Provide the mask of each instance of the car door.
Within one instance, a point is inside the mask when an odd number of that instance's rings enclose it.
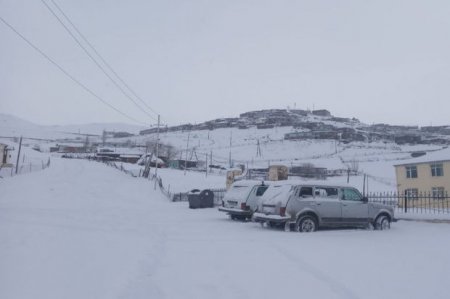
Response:
[[[315,208],[324,225],[331,225],[340,224],[342,219],[342,209],[341,204],[339,198],[339,189],[334,187],[322,186],[314,186],[314,200]]]
[[[352,188],[341,188],[341,200],[340,200],[342,207],[342,223],[351,225],[354,224],[364,224],[368,222],[368,204],[362,200],[362,195],[356,189]]]
[[[296,215],[308,211],[314,211],[319,218],[321,225],[331,225],[340,223],[341,219],[341,207],[338,194],[338,188],[315,186],[299,186],[295,195],[295,200],[290,202],[289,213]]]
[[[258,207],[261,196],[264,194],[268,187],[268,185],[258,185],[253,188],[248,198],[246,204],[251,207],[249,208],[253,211],[256,211]]]

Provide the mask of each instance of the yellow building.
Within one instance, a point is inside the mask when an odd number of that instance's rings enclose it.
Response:
[[[406,163],[395,165],[397,184],[397,190],[400,196],[410,199],[422,199],[422,203],[427,200],[432,202],[436,200],[448,201],[448,196],[450,192],[450,149],[446,149],[437,152],[428,154],[418,158],[408,160]],[[418,204],[419,200],[415,203]],[[414,205],[414,202],[410,202]]]

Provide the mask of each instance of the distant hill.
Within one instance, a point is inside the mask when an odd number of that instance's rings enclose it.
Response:
[[[284,139],[291,140],[331,139],[346,142],[376,141],[393,142],[399,144],[435,144],[446,145],[450,144],[450,126],[419,127],[415,126],[403,126],[384,124],[365,124],[357,119],[348,117],[336,117],[328,110],[273,109],[244,112],[238,117],[217,119],[190,124],[185,124],[174,126],[164,126],[159,129],[160,133],[177,132],[211,131],[219,129],[232,128],[243,130],[253,128],[270,130],[280,128],[291,128],[285,131]],[[21,119],[15,116],[6,114],[0,114],[0,137],[15,137],[22,136],[30,138],[55,139],[79,139],[86,135],[102,136],[104,130],[109,132],[108,137],[128,137],[132,134],[150,137],[157,133],[157,128],[151,128],[121,123],[96,123],[75,125],[53,126],[42,126]]]
[[[380,124],[367,125],[354,118],[336,117],[332,115],[330,111],[323,109],[319,110],[281,109],[269,109],[265,110],[252,111],[240,114],[239,117],[229,118],[222,118],[194,124],[186,124],[160,128],[159,133],[172,132],[198,131],[207,130],[211,131],[217,129],[230,128],[249,129],[254,127],[258,129],[290,128],[283,137],[287,140],[310,140],[314,139],[333,140],[338,140],[345,143],[366,141],[367,142],[379,141],[384,142],[393,142],[399,144],[435,144],[446,145],[450,144],[450,126],[427,126],[427,127]],[[158,128],[151,128],[140,131],[140,135],[151,135],[157,133]]]
[[[30,138],[52,139],[71,138],[78,134],[102,135],[103,130],[118,132],[127,132],[133,134],[138,134],[141,130],[145,129],[144,127],[121,123],[98,123],[74,125],[52,126],[44,126],[35,124],[12,115],[0,113],[0,137],[15,137],[22,136]]]

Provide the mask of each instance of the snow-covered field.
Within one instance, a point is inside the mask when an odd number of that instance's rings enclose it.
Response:
[[[257,224],[232,221],[215,209],[189,210],[186,202],[171,203],[145,179],[132,177],[99,163],[80,160],[66,160],[54,158],[50,168],[42,171],[0,180],[0,298],[16,299],[89,298],[288,298],[448,298],[447,280],[450,275],[450,228],[449,224],[402,221],[393,224],[391,231],[343,230],[320,231],[312,234],[302,234],[262,228]]]

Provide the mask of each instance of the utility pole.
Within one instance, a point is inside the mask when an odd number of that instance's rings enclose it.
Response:
[[[155,175],[156,180],[155,181],[154,189],[156,190],[156,182],[158,178],[157,177],[158,164],[159,156],[159,136],[160,120],[160,116],[158,113],[158,118],[157,133],[156,148],[156,152]]]
[[[230,139],[229,154],[229,166],[231,169],[232,165],[231,155],[232,139],[232,130],[230,133]]]
[[[206,158],[205,163],[206,161],[205,168],[206,178],[208,175],[208,155],[206,152]]]
[[[107,134],[104,128],[102,135],[102,146],[105,147],[106,139],[106,134]]]
[[[262,155],[260,146],[260,142],[258,138],[257,140],[257,150],[256,157],[261,157]]]
[[[17,175],[18,171],[19,161],[21,149],[22,143],[22,136],[20,137],[19,146],[17,158],[16,165],[16,170],[15,172]]]
[[[184,175],[186,175],[187,163],[188,154],[189,140],[190,136],[190,132],[189,130],[188,135],[186,150],[185,164],[184,171]]]

